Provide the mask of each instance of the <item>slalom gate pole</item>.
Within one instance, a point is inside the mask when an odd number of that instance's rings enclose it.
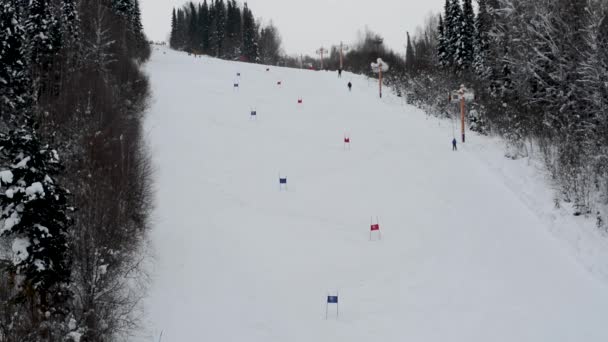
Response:
[[[338,298],[338,300],[336,304],[336,318],[339,318],[339,301],[340,303],[339,296],[339,292],[336,292],[336,294]]]
[[[382,97],[382,63],[379,63],[379,95],[381,99]]]
[[[462,95],[460,103],[461,111],[461,126],[462,138],[462,142],[465,143],[465,100],[464,95]]]

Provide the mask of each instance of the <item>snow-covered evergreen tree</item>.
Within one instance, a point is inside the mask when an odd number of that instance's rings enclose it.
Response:
[[[226,34],[226,42],[225,46],[226,52],[228,58],[232,58],[240,56],[241,52],[242,27],[241,22],[241,13],[236,0],[228,0],[227,3],[228,7],[227,11]]]
[[[446,11],[444,21],[445,49],[446,47],[445,59],[448,68],[452,69],[452,70],[458,66],[457,59],[459,55],[460,39],[462,24],[462,10],[460,4],[460,0],[447,0],[446,5]]]
[[[0,6],[0,114],[6,121],[10,116],[20,114],[21,109],[28,106],[31,100],[31,82],[28,71],[28,61],[26,57],[26,34],[17,11],[19,2],[18,0],[4,0]]]
[[[459,70],[465,72],[471,69],[473,64],[475,51],[474,50],[475,26],[475,16],[472,4],[472,0],[463,0],[462,15],[462,23],[460,29],[460,34],[458,42],[458,48],[456,54],[456,64]]]
[[[217,32],[217,21],[215,1],[211,0],[209,6],[209,49],[208,54],[215,56],[216,52],[216,48],[218,44],[217,40],[219,36]]]
[[[134,47],[136,51],[137,55],[140,59],[147,59],[149,56],[149,49],[147,39],[145,35],[143,25],[141,19],[141,15],[139,3],[139,0],[133,0],[133,9],[131,14],[130,19],[131,28],[135,46]]]
[[[488,61],[488,51],[490,47],[490,43],[491,17],[489,13],[488,14],[487,0],[478,0],[478,13],[475,22],[475,32],[476,34],[474,42],[474,62],[473,66],[476,73],[483,79],[489,78]]]
[[[248,7],[246,2],[243,11],[243,47],[242,51],[249,62],[257,62],[259,58],[259,52],[258,48],[256,26],[254,18],[252,12]]]
[[[13,262],[11,267],[14,273],[21,277],[19,298],[33,300],[43,313],[48,311],[50,315],[61,314],[63,306],[70,292],[67,287],[70,281],[70,260],[68,238],[68,229],[72,223],[68,215],[71,210],[67,201],[68,192],[53,177],[61,171],[62,167],[57,151],[41,143],[35,131],[29,126],[24,126],[5,134],[0,134],[0,176],[1,184],[0,198],[1,220],[0,235],[12,239]],[[33,292],[38,298],[29,298]]]
[[[406,71],[410,73],[414,71],[415,63],[416,65],[414,50],[410,37],[409,32],[406,32],[406,39],[407,43],[406,50],[406,54],[405,67]]]
[[[170,48],[175,49],[177,49],[177,34],[178,36],[177,17],[176,10],[177,9],[173,8],[171,20],[171,27],[169,43]]]
[[[115,13],[116,13],[123,16],[129,17],[133,12],[134,8],[134,4],[133,0],[112,0],[111,6]]]
[[[66,45],[73,46],[79,41],[81,36],[80,29],[80,19],[78,11],[76,5],[75,0],[63,0],[61,3],[61,17],[60,21],[61,25],[61,33],[64,41]]]
[[[226,21],[227,17],[226,8],[225,4],[223,0],[216,0],[214,4],[214,23],[215,25],[213,31],[213,46],[214,54],[218,57],[223,57],[224,51],[224,45],[226,36]]]
[[[176,42],[176,47],[179,51],[186,47],[187,37],[187,25],[185,13],[182,9],[178,9],[177,13],[177,17]]]
[[[60,41],[58,34],[58,22],[56,17],[52,13],[50,0],[31,0],[27,9],[27,17],[25,23],[25,28],[27,35],[29,45],[28,50],[29,57],[33,66],[40,71],[48,69],[52,56],[59,50],[59,46],[52,44]]]
[[[188,29],[187,33],[188,37],[187,42],[188,47],[187,50],[190,51],[195,52],[196,48],[200,43],[200,36],[198,36],[198,22],[199,24],[198,17],[198,9],[192,1],[188,5]]]
[[[440,67],[447,67],[449,64],[449,60],[447,54],[447,44],[445,32],[445,25],[442,17],[440,14],[439,18],[439,22],[437,30],[438,35],[437,40],[437,57]]]
[[[64,64],[66,69],[70,71],[69,75],[72,75],[72,73],[77,67],[83,63],[83,36],[81,30],[80,16],[74,0],[63,0],[61,4],[60,11],[61,15],[60,19],[60,23],[62,42],[62,56],[61,60]],[[67,75],[65,74],[60,77],[66,77]]]
[[[209,53],[210,43],[210,17],[209,8],[206,0],[205,0],[200,7],[199,12],[199,22],[198,26],[200,31],[199,33],[201,41],[201,45],[200,47],[201,51],[205,53]]]

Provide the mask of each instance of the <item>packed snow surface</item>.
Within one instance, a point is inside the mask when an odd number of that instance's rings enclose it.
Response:
[[[340,80],[336,73],[293,70],[194,57],[158,48],[148,66],[154,98],[146,124],[155,165],[157,196],[152,238],[156,255],[152,286],[146,305],[147,328],[141,341],[258,341],[262,342],[391,341],[494,341],[608,341],[608,288],[604,279],[606,267],[588,262],[606,256],[599,246],[593,254],[582,253],[598,239],[578,239],[577,249],[570,243],[582,228],[560,211],[552,213],[551,192],[532,163],[505,160],[499,140],[470,134],[456,153],[450,147],[458,123],[433,119],[389,93],[379,100],[376,82],[346,73]],[[339,317],[331,303],[326,317],[327,294],[339,295]],[[374,233],[370,242],[370,226],[378,217],[381,235]],[[287,190],[280,191],[279,177],[288,179]],[[237,73],[241,73],[238,90],[232,86]],[[350,137],[351,149],[345,149],[344,136]],[[350,80],[354,86],[350,94],[345,84]],[[253,109],[258,119],[249,117]]]

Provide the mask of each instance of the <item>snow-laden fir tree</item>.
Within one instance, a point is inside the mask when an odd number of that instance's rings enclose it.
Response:
[[[144,31],[141,19],[141,13],[140,9],[139,0],[132,0],[133,2],[133,8],[131,16],[131,25],[134,32],[135,33],[141,38],[144,36]]]
[[[112,1],[111,5],[114,12],[120,15],[129,17],[132,13],[134,8],[134,4],[132,0],[112,0]]]
[[[236,0],[227,0],[227,10],[226,33],[226,39],[225,48],[227,57],[233,59],[231,58],[239,57],[241,53],[242,28],[241,17],[241,12]]]
[[[217,27],[216,8],[215,3],[213,0],[209,4],[209,49],[208,54],[214,56],[216,52],[217,41],[218,35],[216,31]]]
[[[206,0],[205,0],[200,7],[199,12],[199,23],[198,23],[200,39],[201,40],[200,44],[200,48],[203,53],[209,53],[210,41],[210,18],[209,7]]]
[[[244,55],[248,61],[254,63],[258,61],[259,57],[259,53],[256,32],[256,26],[254,18],[252,12],[248,7],[246,2],[243,11],[243,48],[242,50]]]
[[[490,42],[491,18],[490,14],[488,12],[487,0],[478,0],[478,13],[475,22],[475,31],[474,50],[475,54],[473,67],[477,75],[483,79],[489,78],[488,58],[488,54],[490,46]]]
[[[150,50],[148,44],[147,39],[144,32],[143,25],[141,19],[141,15],[139,3],[139,0],[133,0],[133,9],[130,18],[129,22],[132,34],[134,47],[133,45],[136,55],[140,60],[147,60],[151,51]]]
[[[406,53],[405,68],[408,73],[412,73],[414,71],[415,63],[416,65],[414,50],[410,37],[409,32],[406,32],[406,38],[407,44],[406,49]]]
[[[177,23],[177,17],[176,10],[174,7],[172,11],[171,24],[171,29],[169,43],[170,48],[175,49],[177,49],[177,36],[178,32]]]
[[[475,17],[472,2],[472,0],[463,0],[462,15],[462,23],[460,29],[460,34],[458,42],[458,47],[456,55],[456,62],[458,69],[462,72],[466,72],[471,69],[474,59]]]
[[[28,61],[26,55],[26,34],[17,11],[19,2],[18,0],[4,0],[0,5],[0,114],[5,123],[11,116],[20,114],[21,109],[28,106],[31,100],[31,82],[28,71]]]
[[[444,21],[444,31],[446,42],[446,59],[448,68],[454,70],[457,66],[457,59],[459,55],[460,39],[462,24],[462,10],[460,4],[460,0],[448,0]]]
[[[187,35],[187,26],[185,13],[182,9],[178,9],[177,14],[176,43],[176,47],[179,51],[186,47],[187,39],[186,41]]]
[[[75,0],[63,0],[61,3],[61,16],[60,20],[61,30],[62,39],[65,45],[75,48],[77,48],[77,45],[80,40],[81,36],[80,29],[80,19],[78,11],[76,7]]]
[[[50,67],[52,56],[59,50],[59,46],[53,45],[61,40],[58,36],[58,22],[56,17],[52,14],[51,3],[49,0],[31,0],[27,8],[27,14],[25,24],[25,28],[29,45],[28,48],[28,53],[33,67],[37,68],[36,76],[38,76]]]
[[[437,30],[437,57],[440,67],[447,67],[449,64],[447,53],[447,43],[446,39],[445,30],[446,29],[444,23],[443,18],[440,14],[439,18],[439,22]]]
[[[196,46],[199,46],[200,38],[197,33],[198,31],[198,9],[192,1],[187,5],[188,9],[188,27],[187,31],[188,35],[188,51],[196,52]]]
[[[227,17],[226,8],[225,4],[223,0],[216,0],[214,3],[214,23],[212,39],[212,44],[213,54],[217,57],[223,57],[224,52],[224,48],[226,29],[226,21]]]
[[[6,134],[0,134],[0,223],[0,234],[11,241],[13,255],[10,269],[17,277],[19,290],[15,299],[32,303],[46,319],[64,315],[66,302],[70,295],[69,285],[70,281],[70,258],[68,238],[68,230],[72,222],[68,214],[72,210],[67,203],[68,191],[61,186],[54,177],[63,169],[57,151],[51,147],[42,143],[30,125],[25,125]]]

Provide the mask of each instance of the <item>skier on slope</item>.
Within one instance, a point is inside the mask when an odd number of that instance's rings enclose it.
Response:
[[[351,91],[352,85],[352,84],[349,80],[349,83],[347,84],[349,91]]]
[[[453,151],[457,151],[457,141],[454,137],[452,141]]]
[[[342,70],[340,67],[338,70],[338,78],[341,78],[342,74]]]

